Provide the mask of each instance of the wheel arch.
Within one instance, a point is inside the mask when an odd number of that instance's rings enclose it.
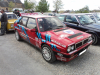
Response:
[[[92,31],[86,31],[86,33],[93,34],[94,34],[98,37],[96,38],[99,38],[98,34],[96,32]]]

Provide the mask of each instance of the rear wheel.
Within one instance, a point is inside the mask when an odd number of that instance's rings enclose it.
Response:
[[[42,55],[45,60],[50,63],[54,62],[56,59],[56,58],[53,51],[52,50],[49,46],[45,44],[45,45],[42,46]]]
[[[98,43],[98,39],[96,35],[94,34],[92,34],[92,40],[93,40],[92,44],[94,45]]]
[[[17,30],[16,29],[15,34],[16,40],[19,41],[21,40],[21,38]]]

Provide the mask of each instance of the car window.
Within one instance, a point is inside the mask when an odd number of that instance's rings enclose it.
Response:
[[[79,20],[82,25],[88,25],[94,23],[94,22],[89,16],[85,15],[77,15],[78,20]]]
[[[65,15],[61,15],[57,17],[60,19],[63,23],[65,16]]]
[[[28,18],[27,17],[23,17],[20,21],[19,24],[25,26],[26,26],[26,25]]]
[[[7,14],[7,18],[10,19],[17,19],[17,16],[14,14]]]
[[[36,23],[35,19],[29,18],[27,25],[28,28],[32,29],[36,27]]]
[[[71,23],[76,23],[74,24],[78,23],[75,16],[67,15],[65,19],[65,21]]]
[[[94,15],[99,22],[100,20],[100,14],[99,13],[95,13]]]
[[[46,31],[53,30],[57,28],[63,28],[65,25],[56,17],[49,17],[47,18],[38,18],[38,23],[39,29],[41,32]]]
[[[91,15],[87,15],[92,19],[95,23],[95,20],[93,16]]]

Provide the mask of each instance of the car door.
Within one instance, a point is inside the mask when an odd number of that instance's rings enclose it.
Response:
[[[64,24],[69,27],[83,31],[86,31],[88,29],[86,28],[85,27],[85,26],[80,24],[77,18],[73,15],[67,15],[64,20]]]
[[[23,39],[27,40],[27,32],[25,28],[26,28],[26,24],[28,19],[28,17],[22,17],[20,21],[19,22],[18,26],[19,30],[18,31],[20,35]]]
[[[32,44],[38,47],[39,47],[39,44],[35,41],[39,41],[39,40],[36,34],[36,30],[37,26],[36,21],[34,18],[29,18],[27,23],[27,27],[26,27],[28,39],[27,40]]]

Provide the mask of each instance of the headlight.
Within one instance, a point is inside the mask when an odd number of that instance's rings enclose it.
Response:
[[[88,40],[88,42],[92,40],[92,37],[89,37]]]
[[[71,46],[69,46],[67,50],[68,54],[71,50]]]
[[[12,25],[11,23],[11,27],[14,27],[13,23]]]
[[[71,46],[71,49],[74,50],[74,46],[75,45]]]
[[[68,53],[74,50],[75,48],[75,46],[73,44],[71,47],[70,45],[67,49],[67,51]]]

